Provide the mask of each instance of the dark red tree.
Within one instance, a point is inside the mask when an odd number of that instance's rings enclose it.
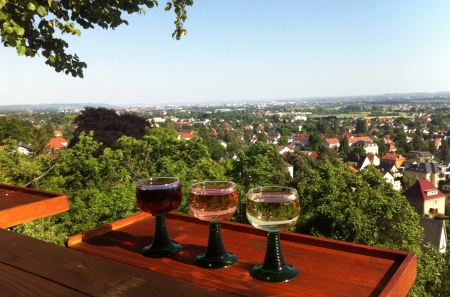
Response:
[[[87,134],[94,130],[94,140],[102,143],[101,151],[107,147],[113,148],[119,138],[125,135],[138,139],[142,139],[145,134],[146,127],[150,127],[150,123],[145,119],[134,114],[127,114],[119,115],[114,109],[86,107],[74,120],[75,127],[74,136],[69,145],[70,148],[75,145],[79,140],[79,136],[83,131]]]

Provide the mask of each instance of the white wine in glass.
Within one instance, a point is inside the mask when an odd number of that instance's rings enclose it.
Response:
[[[295,278],[298,274],[298,270],[293,266],[286,264],[281,249],[279,231],[286,230],[292,227],[297,223],[300,212],[300,207],[299,198],[297,192],[294,188],[275,186],[268,186],[264,187],[259,187],[250,189],[247,194],[246,205],[246,215],[250,223],[255,227],[262,230],[268,231],[268,240],[265,259],[263,264],[257,265],[251,270],[250,274],[255,278],[263,281],[272,282],[286,282]]]

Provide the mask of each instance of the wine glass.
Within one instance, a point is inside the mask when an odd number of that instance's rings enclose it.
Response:
[[[197,266],[205,268],[223,268],[231,266],[238,260],[235,254],[227,252],[224,246],[221,233],[219,221],[230,218],[235,212],[238,204],[238,196],[236,186],[233,182],[223,181],[202,181],[204,182],[195,183],[191,185],[189,202],[190,208],[194,216],[200,220],[209,221],[209,236],[207,248],[205,253],[200,255],[195,258],[195,262]]]
[[[182,192],[179,178],[175,177],[152,177],[143,180],[139,180],[136,189],[136,198],[138,206],[143,211],[155,215],[155,231],[153,241],[150,245],[143,248],[142,253],[145,256],[153,258],[158,258],[172,256],[177,254],[182,250],[182,246],[170,239],[166,225],[165,213],[177,209],[182,200]]]
[[[279,231],[286,230],[294,226],[299,218],[300,208],[299,198],[296,190],[293,188],[277,186],[255,187],[248,191],[246,203],[246,215],[250,223],[256,228],[268,231],[268,240],[265,258],[263,264],[257,265],[250,271],[251,276],[257,279],[268,282],[286,282],[295,278],[298,274],[298,270],[291,265],[286,264],[281,248]]]

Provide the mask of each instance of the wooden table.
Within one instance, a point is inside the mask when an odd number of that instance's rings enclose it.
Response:
[[[69,204],[67,195],[43,191],[8,185],[0,184],[0,228],[6,228],[24,223],[30,221],[60,213],[69,210]]]
[[[42,241],[6,230],[0,228],[0,296],[23,297],[74,296],[161,296],[159,292],[167,292],[167,296],[227,296],[227,294],[181,280],[177,280],[159,273],[125,264]]]
[[[406,252],[396,251],[284,232],[281,233],[281,242],[286,261],[299,269],[299,276],[290,282],[284,283],[268,283],[255,280],[250,276],[249,271],[255,264],[260,264],[264,258],[266,246],[266,232],[256,229],[249,225],[227,222],[221,222],[222,235],[227,251],[237,254],[238,262],[229,268],[212,270],[199,268],[194,265],[194,257],[204,252],[208,237],[208,224],[191,216],[174,213],[167,214],[167,224],[171,238],[184,246],[181,254],[168,258],[155,259],[143,257],[140,252],[143,247],[151,242],[154,229],[154,217],[144,213],[133,216],[69,238],[66,243],[70,248],[146,269],[159,275],[173,278],[174,282],[184,281],[209,289],[240,296],[346,296],[406,296],[416,277],[416,255]],[[173,288],[164,288],[164,293],[171,294]]]

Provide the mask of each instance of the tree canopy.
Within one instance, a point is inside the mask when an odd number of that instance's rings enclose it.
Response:
[[[74,146],[79,141],[79,137],[81,133],[89,134],[91,131],[95,131],[94,138],[96,142],[101,142],[102,146],[98,149],[102,149],[105,147],[111,147],[115,146],[118,139],[124,135],[133,137],[137,139],[142,139],[145,134],[146,127],[150,126],[149,122],[143,118],[132,114],[128,114],[118,115],[114,109],[86,107],[74,120],[74,122],[77,126],[74,132],[74,137],[69,146]]]
[[[77,54],[70,54],[66,50],[70,45],[61,37],[65,34],[81,35],[80,27],[84,29],[91,29],[98,27],[105,29],[114,29],[123,24],[128,24],[127,20],[123,17],[123,13],[131,14],[136,13],[140,14],[145,13],[144,7],[151,8],[158,5],[157,0],[123,0],[119,1],[109,0],[96,0],[92,1],[78,0],[33,0],[29,1],[21,0],[0,0],[0,34],[4,46],[16,48],[18,55],[33,57],[38,54],[46,58],[46,64],[53,68],[58,72],[62,71],[75,77],[83,77],[83,69],[87,67],[86,63],[80,60]],[[186,6],[193,6],[193,0],[171,0],[166,3],[165,11],[175,11],[175,29],[172,37],[177,40],[188,32],[182,27],[187,17]]]

